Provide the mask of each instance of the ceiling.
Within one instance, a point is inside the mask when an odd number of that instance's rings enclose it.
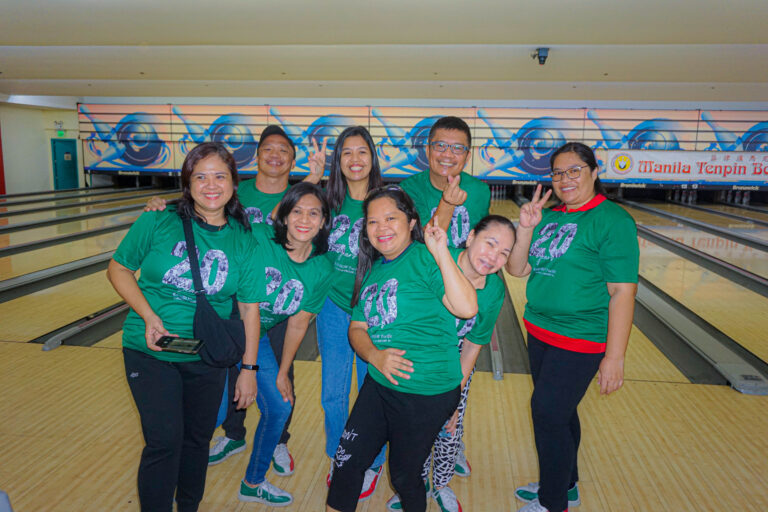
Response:
[[[0,95],[69,96],[79,98],[103,97],[380,98],[483,100],[589,100],[700,102],[768,102],[768,1],[658,0],[632,2],[625,0],[476,0],[472,2],[448,0],[390,0],[374,3],[363,0],[260,0],[131,0],[0,0]],[[530,56],[537,47],[550,47],[548,62],[542,66]]]

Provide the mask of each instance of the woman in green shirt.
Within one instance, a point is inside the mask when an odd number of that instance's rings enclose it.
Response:
[[[354,126],[346,129],[339,135],[332,155],[329,178],[326,188],[329,204],[333,217],[329,240],[329,255],[333,262],[333,285],[316,322],[318,345],[322,363],[321,404],[325,414],[326,454],[333,461],[343,429],[349,415],[349,399],[354,361],[356,369],[358,391],[367,373],[367,364],[352,349],[347,335],[351,316],[351,301],[358,258],[358,243],[363,221],[363,201],[368,192],[382,185],[382,179],[375,145],[368,130],[361,126]],[[367,472],[360,496],[361,500],[369,498],[375,490],[385,459],[385,452],[383,449]]]
[[[138,472],[139,499],[143,510],[172,510],[174,495],[180,511],[195,511],[203,497],[209,446],[225,381],[226,369],[208,366],[196,355],[162,351],[157,342],[163,336],[193,337],[193,322],[196,306],[182,223],[182,217],[191,219],[201,267],[200,271],[208,300],[221,317],[228,317],[232,309],[232,295],[236,294],[241,317],[245,323],[246,343],[243,363],[256,365],[259,334],[259,303],[264,297],[259,284],[259,272],[251,256],[256,248],[245,213],[234,192],[238,179],[234,157],[219,143],[204,143],[192,149],[184,160],[181,173],[182,195],[177,211],[145,212],[137,219],[121,243],[109,264],[107,275],[115,289],[131,308],[123,328],[123,350],[127,380],[140,416],[145,443]],[[237,381],[235,398],[241,408],[249,406],[256,397],[255,370],[245,370]],[[135,274],[140,269],[141,275],[137,282]]]
[[[366,471],[386,442],[390,444],[389,461],[392,482],[407,511],[425,511],[426,505],[421,469],[437,434],[458,405],[462,375],[456,343],[455,316],[470,318],[477,313],[477,295],[474,288],[460,271],[448,249],[446,233],[437,227],[429,226],[423,234],[418,214],[410,197],[398,187],[390,186],[370,191],[363,205],[365,229],[361,233],[358,266],[352,300],[353,309],[349,335],[353,347],[369,364],[368,373],[343,432],[334,460],[334,470],[327,502],[328,510],[355,511]]]

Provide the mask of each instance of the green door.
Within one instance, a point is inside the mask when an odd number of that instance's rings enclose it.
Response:
[[[51,139],[53,164],[54,184],[55,190],[78,188],[76,141],[75,139]]]

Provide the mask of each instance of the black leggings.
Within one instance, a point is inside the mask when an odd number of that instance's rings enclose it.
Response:
[[[567,509],[567,490],[578,481],[578,468],[577,461],[581,432],[577,408],[597,371],[604,354],[581,353],[561,349],[545,343],[528,334],[529,359],[534,387],[531,402],[532,417],[540,474],[539,502],[551,512],[559,512]]]
[[[145,443],[138,472],[138,491],[142,512],[155,511],[170,512],[173,508],[174,491],[180,512],[196,511],[203,496],[207,469],[209,444],[216,425],[217,414],[224,386],[226,369],[211,367],[200,361],[184,363],[172,363],[161,361],[151,355],[124,347],[123,352],[127,380],[139,413]]]
[[[425,485],[421,475],[423,464],[431,449],[437,435],[444,424],[457,408],[460,395],[459,387],[439,395],[421,395],[396,391],[381,385],[367,375],[346,424],[334,461],[334,471],[327,501],[329,506],[342,512],[355,512],[365,473],[384,444],[389,442],[389,466],[392,485],[400,497],[405,512],[422,512],[426,510],[426,500]]]
[[[227,437],[234,440],[244,440],[246,435],[246,429],[244,423],[247,409],[237,409],[234,403],[234,396],[236,383],[239,372],[237,366],[229,367],[228,392],[229,404],[226,417],[222,424],[222,427]],[[273,351],[278,364],[280,364],[282,356],[285,335],[287,324],[286,319],[269,330],[267,334]],[[292,408],[284,427],[279,443],[283,444],[287,443],[290,437],[289,429],[294,409]],[[288,372],[288,376],[292,386],[294,385],[294,367],[292,363]],[[294,386],[294,408],[296,399]]]

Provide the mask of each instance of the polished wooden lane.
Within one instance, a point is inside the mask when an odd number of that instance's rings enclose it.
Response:
[[[26,342],[35,339],[56,329],[108,307],[122,300],[107,281],[104,271],[86,276],[0,304],[0,341]]]
[[[713,210],[720,211],[762,221],[768,222],[768,211],[762,212],[731,206],[720,204],[703,204],[703,203],[698,205]]]
[[[727,387],[628,380],[622,390],[608,397],[601,397],[594,382],[580,407],[583,434],[580,463],[583,512],[713,510],[759,511],[768,507],[768,494],[763,475],[768,474],[768,400],[739,394]],[[45,354],[36,346],[0,342],[0,388],[15,392],[0,394],[0,440],[5,448],[0,478],[17,511],[138,511],[135,476],[142,445],[139,420],[125,380],[120,349],[63,347]],[[467,414],[465,440],[473,472],[470,478],[453,478],[451,485],[467,511],[512,511],[523,505],[512,498],[513,488],[538,478],[529,409],[531,387],[530,376],[506,374],[502,381],[493,381],[490,373],[480,372],[474,377]],[[298,362],[296,373],[297,405],[289,445],[296,460],[296,473],[290,477],[277,477],[270,471],[267,478],[294,494],[295,501],[286,511],[323,511],[328,460],[325,456],[322,414],[319,402],[320,365],[315,362]],[[206,493],[200,511],[267,512],[271,507],[239,502],[235,496],[248,461],[248,451],[208,470]],[[391,491],[386,474],[373,497],[359,506],[358,511],[382,511]],[[259,416],[255,407],[247,414],[248,447]],[[428,511],[439,512],[435,502],[430,502]]]
[[[705,232],[650,213],[627,206],[623,206],[632,216],[638,224],[650,229],[655,232],[753,273],[768,278],[768,258],[764,251],[740,244],[734,241]]]
[[[85,239],[0,258],[0,280],[7,279],[26,274],[106,252],[115,250],[126,233],[128,229],[91,237]]]
[[[140,210],[108,215],[36,228],[13,232],[4,235],[0,235],[0,248],[26,243],[33,242],[94,229],[102,228],[127,222],[131,222],[135,220],[141,212]]]
[[[768,342],[765,337],[766,327],[766,312],[768,312],[768,299],[736,284],[664,249],[646,240],[641,239],[640,274],[662,290],[762,359],[768,362]]]
[[[86,206],[93,201],[98,201],[110,199],[118,200],[125,199],[129,199],[138,194],[145,194],[153,191],[147,190],[137,191],[133,190],[124,192],[107,195],[82,196],[74,198],[51,199],[50,201],[18,205],[4,206],[0,205],[0,211],[9,212],[15,212],[55,206],[59,206],[63,208],[68,207]],[[158,189],[155,192],[160,195],[164,190]]]
[[[737,233],[768,241],[768,228],[753,223],[748,221],[739,221],[712,213],[703,212],[699,210],[690,209],[680,205],[667,203],[649,203],[648,205],[665,211],[690,218],[698,221],[705,222],[714,226],[731,230]]]
[[[45,220],[64,217],[81,213],[103,210],[134,204],[144,204],[149,200],[149,196],[140,198],[129,198],[107,203],[90,206],[78,206],[57,210],[26,214],[18,215],[9,218],[9,222],[2,225],[14,225],[28,222]],[[168,193],[158,196],[169,200],[178,197],[178,193]]]

